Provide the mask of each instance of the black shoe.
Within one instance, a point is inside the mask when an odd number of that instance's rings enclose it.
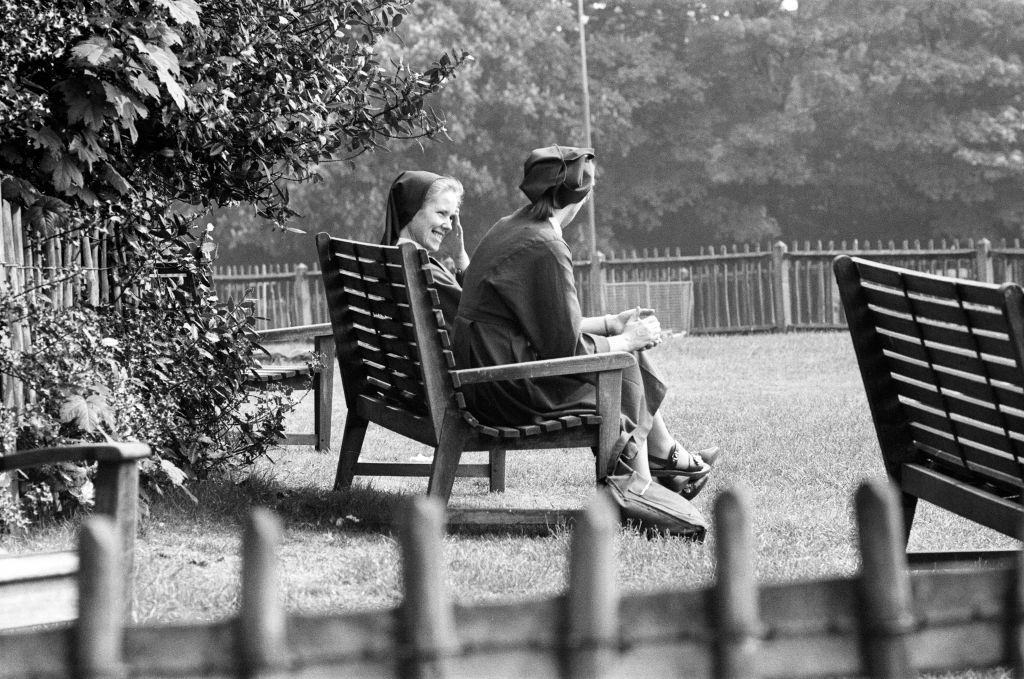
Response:
[[[667,460],[650,455],[648,459],[652,475],[662,485],[688,500],[695,498],[707,483],[708,477],[714,466],[721,457],[722,450],[717,446],[690,453],[693,457],[700,461],[700,466],[695,469],[678,470],[678,460],[677,445],[674,445]]]

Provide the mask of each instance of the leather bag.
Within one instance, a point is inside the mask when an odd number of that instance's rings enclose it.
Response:
[[[659,535],[686,537],[698,541],[703,541],[709,524],[699,510],[686,499],[657,483],[644,479],[632,471],[627,474],[608,475],[604,480],[606,491],[618,508],[622,522],[636,527],[647,533],[648,537]]]

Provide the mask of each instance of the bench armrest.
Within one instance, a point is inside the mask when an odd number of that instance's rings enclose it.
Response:
[[[458,385],[517,379],[529,379],[552,376],[593,373],[620,370],[636,365],[636,358],[629,352],[610,352],[596,354],[526,362],[479,368],[456,370],[451,371],[451,375]]]
[[[53,464],[61,462],[93,461],[110,462],[126,462],[145,458],[150,455],[150,447],[142,443],[127,442],[126,443],[80,444],[35,449],[15,452],[0,457],[0,472],[8,471],[46,464]]]
[[[261,341],[266,342],[275,342],[302,341],[313,337],[325,335],[330,336],[333,334],[331,323],[316,324],[299,326],[295,326],[257,331],[257,334]]]

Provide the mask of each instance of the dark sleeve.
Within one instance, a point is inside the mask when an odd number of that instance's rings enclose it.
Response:
[[[440,308],[444,315],[445,327],[449,329],[456,316],[461,297],[462,289],[460,283],[452,273],[439,262],[431,258],[430,263],[434,281],[433,285],[438,294],[440,304]]]
[[[546,359],[571,356],[586,352],[582,345],[580,332],[581,312],[574,280],[570,251],[563,241],[544,241],[523,249],[507,261],[508,265],[494,282],[501,296],[517,318],[524,333],[540,359]]]

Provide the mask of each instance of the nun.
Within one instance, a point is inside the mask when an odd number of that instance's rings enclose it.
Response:
[[[460,181],[454,177],[438,175],[430,171],[403,171],[391,184],[388,194],[381,244],[391,246],[409,242],[427,252],[434,280],[433,285],[437,291],[446,326],[454,319],[461,298],[463,273],[469,262],[469,257],[465,249],[463,232],[459,215],[464,190]],[[443,242],[449,235],[454,271],[449,270],[436,258]]]

